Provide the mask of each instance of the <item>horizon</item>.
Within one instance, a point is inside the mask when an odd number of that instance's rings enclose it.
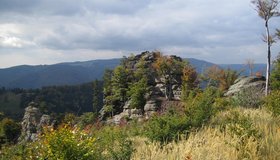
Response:
[[[176,55],[182,57],[189,57],[217,64],[244,64],[246,59],[251,59],[258,63],[266,63],[266,45],[262,40],[262,34],[265,33],[264,23],[255,10],[249,0],[224,1],[218,0],[210,0],[206,2],[202,0],[176,0],[172,1],[164,0],[147,0],[141,1],[133,0],[129,1],[115,0],[103,1],[99,0],[87,1],[61,0],[57,1],[51,0],[29,0],[25,1],[11,0],[0,1],[0,69],[21,65],[47,65],[67,62],[119,58],[125,56],[129,56],[131,52],[137,54],[148,49],[150,51],[157,50],[169,55]],[[280,27],[280,21],[277,17],[270,20],[270,26],[271,32]],[[277,43],[272,46],[272,60],[276,57],[280,51],[280,45]]]
[[[115,58],[99,59],[86,60],[76,61],[69,61],[61,62],[46,64],[23,64],[7,67],[1,68],[0,66],[0,69],[7,69],[20,66],[45,66],[61,64],[70,63],[80,63],[94,61],[101,61],[105,60],[104,61],[108,60],[121,59],[119,60],[123,59],[121,57],[117,57]],[[190,57],[189,58],[187,57],[180,57],[183,59],[193,59],[206,62],[209,63],[213,63],[215,65],[248,65],[244,63],[216,63],[201,59],[194,58]],[[254,65],[266,65],[266,63],[254,63]]]

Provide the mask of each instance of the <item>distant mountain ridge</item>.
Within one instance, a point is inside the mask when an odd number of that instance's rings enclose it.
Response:
[[[59,85],[74,85],[88,82],[92,81],[96,79],[101,79],[103,75],[105,68],[112,69],[120,63],[120,59],[110,59],[108,60],[96,60],[81,62],[72,62],[62,63],[51,65],[44,65],[30,66],[26,65],[18,66],[13,67],[4,69],[0,69],[0,87],[13,88],[22,88],[26,89],[31,88],[39,88],[44,86]]]
[[[249,75],[250,73],[248,66],[244,64],[219,64],[220,67],[224,69],[230,68],[231,69],[239,71],[242,71],[242,73],[240,74],[245,75]],[[259,64],[254,64],[253,68],[252,72],[253,70],[253,74],[254,73],[258,72],[263,74],[264,75],[265,75],[266,69],[266,64],[262,64],[258,63]]]
[[[116,67],[120,63],[121,59],[108,59],[106,60],[96,60],[60,63],[51,65],[38,65],[34,66],[24,65],[12,67],[10,68],[0,69],[0,87],[13,88],[22,88],[26,89],[33,88],[40,88],[44,86],[61,85],[73,85],[80,84],[92,81],[96,79],[102,79],[103,74],[105,69],[112,69]],[[192,58],[186,58],[190,63],[190,64],[196,68],[197,72],[202,73],[209,67],[216,64],[209,62]],[[244,65],[240,64],[226,65],[218,65],[224,68],[230,68],[238,70],[244,68]],[[255,71],[263,70],[265,64],[256,64],[255,67]],[[249,72],[247,66],[244,73]]]

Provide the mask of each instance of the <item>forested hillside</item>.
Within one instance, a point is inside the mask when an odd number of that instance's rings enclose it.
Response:
[[[97,96],[93,96],[98,93],[93,92],[97,90],[102,90],[102,85],[103,85],[101,81],[93,81],[95,82],[80,85],[70,86],[56,86],[44,87],[41,89],[31,89],[27,90],[23,89],[6,89],[2,88],[0,94],[0,111],[6,116],[17,120],[21,120],[23,116],[24,112],[24,108],[27,107],[30,102],[36,102],[38,105],[38,107],[42,113],[51,114],[56,114],[56,115],[68,113],[74,113],[76,116],[85,112],[98,112],[102,106],[102,94],[100,91]],[[99,104],[93,104],[93,97],[98,97]]]

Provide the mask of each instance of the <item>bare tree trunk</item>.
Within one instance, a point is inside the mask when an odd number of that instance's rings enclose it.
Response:
[[[268,21],[266,21],[265,26],[266,28],[267,48],[268,46],[267,51],[268,51],[267,58],[267,63],[266,78],[265,94],[267,96],[269,93],[269,86],[270,76],[271,60],[271,42],[269,30],[268,25]]]

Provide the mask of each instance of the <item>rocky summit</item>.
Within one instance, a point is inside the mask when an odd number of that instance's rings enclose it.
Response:
[[[133,119],[135,118],[140,119],[144,118],[145,120],[158,111],[160,107],[162,102],[166,100],[173,101],[180,100],[181,95],[182,77],[182,72],[179,72],[173,63],[177,63],[181,65],[184,64],[182,58],[175,56],[164,56],[157,52],[150,52],[146,51],[138,55],[126,58],[122,61],[120,66],[124,68],[127,73],[128,77],[134,77],[140,74],[140,79],[144,77],[146,81],[147,89],[144,94],[143,105],[139,106],[133,106],[131,102],[134,96],[130,94],[130,90],[135,91],[128,88],[134,84],[138,84],[137,83],[142,80],[134,81],[129,81],[126,88],[121,88],[121,94],[126,95],[126,98],[122,98],[114,103],[109,104],[106,105],[107,102],[113,99],[118,99],[116,98],[111,98],[120,93],[118,92],[104,95],[105,99],[104,104],[105,104],[101,112],[103,112],[106,110],[104,107],[109,106],[113,106],[115,108],[113,117],[109,121],[117,124],[120,123],[120,120],[126,118]],[[119,73],[113,73],[112,84],[110,88],[117,88],[122,85],[125,86],[124,84],[115,84],[114,80],[119,78],[114,77]],[[172,67],[168,68],[168,63],[172,63]],[[104,118],[105,113],[101,113],[103,116]],[[162,65],[157,68],[156,65]],[[117,110],[121,112],[115,111]]]

